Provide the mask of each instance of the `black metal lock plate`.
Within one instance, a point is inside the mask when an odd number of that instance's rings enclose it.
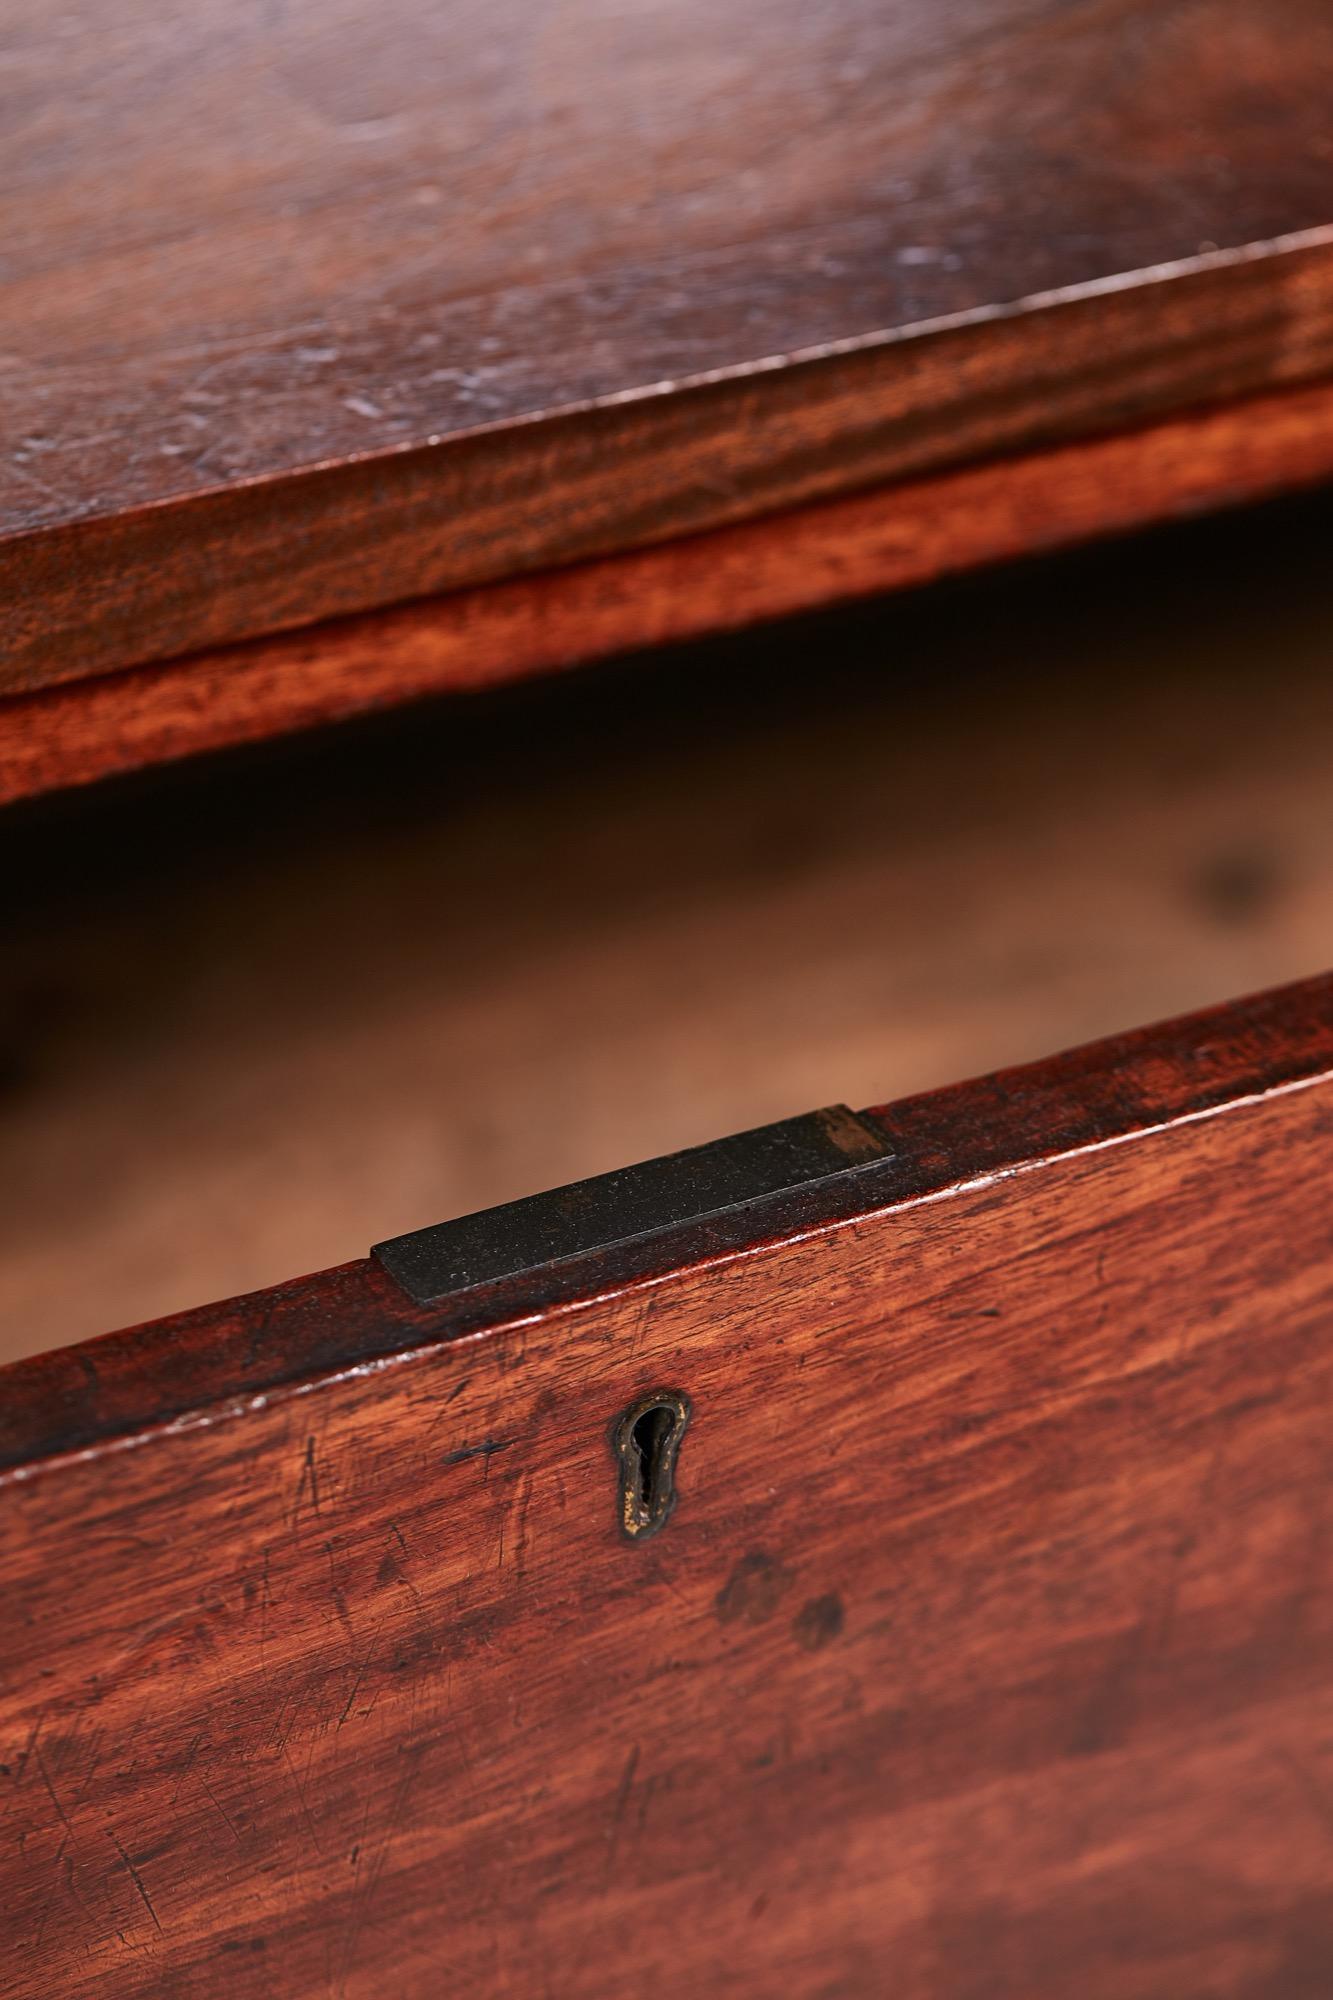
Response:
[[[432,1305],[454,1295],[606,1249],[650,1239],[885,1160],[891,1154],[888,1140],[867,1121],[840,1104],[396,1237],[374,1247],[372,1254],[418,1305]]]

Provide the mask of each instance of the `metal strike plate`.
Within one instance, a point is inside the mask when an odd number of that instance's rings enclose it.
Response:
[[[835,1177],[882,1163],[892,1153],[886,1136],[845,1106],[837,1105],[419,1230],[376,1245],[371,1253],[418,1305],[432,1305],[448,1297],[619,1246],[643,1242]]]

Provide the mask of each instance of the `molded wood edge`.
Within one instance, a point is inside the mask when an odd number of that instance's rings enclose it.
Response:
[[[19,535],[0,545],[0,600],[8,607],[0,690],[15,693],[357,612],[640,547],[957,464],[1159,419],[1180,410],[1309,381],[1333,368],[1333,229],[1320,228],[829,345],[448,438]]]
[[[604,658],[628,649],[688,640],[848,599],[929,581],[951,572],[1141,527],[1176,515],[1241,504],[1333,477],[1333,382],[1194,413],[1124,435],[1083,441],[828,502],[635,552],[152,666],[75,682],[0,702],[0,804],[198,753],[338,721],[398,702],[486,686]]]

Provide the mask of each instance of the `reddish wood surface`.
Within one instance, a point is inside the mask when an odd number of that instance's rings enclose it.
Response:
[[[637,545],[927,469],[1305,379],[1333,365],[1333,249],[1329,239],[1333,20],[1324,1],[961,0],[618,9],[594,0],[494,0],[485,7],[299,0],[278,8],[145,0],[125,10],[74,0],[57,11],[0,10],[6,96],[0,154],[9,200],[3,263],[0,686],[11,692]]]
[[[0,804],[209,749],[340,719],[397,701],[488,684],[593,660],[632,646],[693,638],[841,599],[920,582],[956,570],[1208,508],[1241,503],[1333,476],[1333,386],[1318,385],[1193,414],[1135,431],[930,477],[648,549],[170,662],[0,701]]]
[[[558,1310],[415,1311],[365,1264],[6,1370],[0,1554],[7,1620],[0,1670],[0,1975],[12,1995],[619,1995],[627,1982],[706,1995],[1217,1996],[1317,2000],[1333,1951],[1328,1800],[1333,1719],[1329,1421],[1333,1413],[1333,979],[877,1111],[900,1151],[869,1198],[756,1243],[679,1245],[658,1273],[626,1286],[603,1258]],[[692,1399],[674,1518],[647,1544],[620,1539],[608,1426],[637,1397],[673,1385]]]

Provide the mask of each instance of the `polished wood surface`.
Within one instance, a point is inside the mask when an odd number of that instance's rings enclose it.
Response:
[[[1333,981],[1325,980],[880,1112],[897,1157],[860,1175],[853,1207],[720,1257],[686,1241],[648,1278],[623,1284],[597,1255],[583,1269],[583,1303],[517,1320],[503,1297],[422,1311],[369,1263],[14,1367],[1,1380],[0,1561],[9,1623],[0,1689],[1,1969],[10,1995],[283,1995],[620,1996],[627,1981],[702,1995],[1062,1999],[1074,1988],[1096,2000],[1317,2000],[1333,1948],[1327,1812],[1333,1606],[1327,1560],[1333,1232],[1325,1175],[1333,1104]],[[650,1542],[622,1538],[609,1433],[620,1412],[670,1386],[691,1400],[674,1515]]]
[[[498,0],[484,7],[303,0],[277,8],[76,1],[52,14],[11,6],[0,17],[8,96],[0,162],[10,199],[4,239],[0,595],[5,617],[0,687],[13,692],[674,536],[893,478],[1306,379],[1333,368],[1333,251],[1329,209],[1333,20],[1322,0],[1214,0],[1165,8],[1155,0],[970,0],[707,7],[693,0],[625,12],[593,0]]]
[[[0,704],[0,804],[214,748],[336,720],[427,694],[482,686],[598,659],[621,649],[703,636],[827,603],[912,584],[957,570],[1333,478],[1333,387],[1327,385],[1249,400],[1126,433],[928,477],[658,546],[144,668],[53,687]]]
[[[902,1095],[1322,969],[1333,933],[1333,610],[1327,583],[1333,496],[1318,493],[580,674],[421,706],[308,737],[12,808],[0,829],[0,1360],[343,1262],[386,1235],[831,1101]]]

